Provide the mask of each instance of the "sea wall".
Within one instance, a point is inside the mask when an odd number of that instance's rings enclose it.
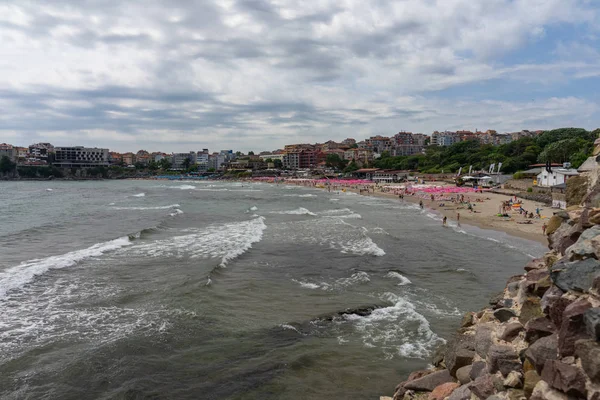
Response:
[[[444,400],[555,399],[559,400],[576,399],[600,400],[600,209],[597,204],[600,197],[600,187],[588,188],[581,206],[576,206],[556,213],[549,222],[547,230],[550,251],[541,258],[533,260],[525,266],[523,274],[509,278],[503,291],[490,300],[489,306],[478,312],[469,312],[463,317],[460,328],[453,339],[433,357],[431,369],[413,372],[396,387],[392,400]]]

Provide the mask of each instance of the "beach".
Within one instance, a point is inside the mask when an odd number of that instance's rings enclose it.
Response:
[[[469,201],[474,207],[471,213],[466,204],[458,204],[448,200],[454,194],[435,194],[436,198],[432,201],[429,194],[424,191],[415,190],[412,194],[405,194],[402,200],[398,197],[406,185],[402,184],[394,184],[376,185],[372,183],[343,185],[337,180],[334,191],[345,190],[365,196],[376,196],[414,203],[423,201],[424,207],[446,218],[450,222],[472,225],[481,228],[504,232],[510,235],[538,242],[547,245],[547,239],[543,232],[543,227],[557,210],[542,203],[523,199],[516,199],[523,209],[536,215],[536,210],[539,209],[540,218],[527,218],[518,212],[518,208],[511,208],[507,213],[510,217],[499,217],[498,214],[503,203],[515,197],[487,191],[464,193],[465,202]],[[451,189],[456,186],[441,182],[435,182],[431,186],[438,187],[441,193],[446,189]],[[303,180],[289,181],[285,182],[303,186],[313,186]],[[313,187],[328,190],[326,186],[317,184]]]

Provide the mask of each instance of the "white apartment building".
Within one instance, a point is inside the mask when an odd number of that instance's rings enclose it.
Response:
[[[90,167],[105,166],[109,166],[109,150],[105,148],[86,148],[82,146],[76,146],[72,147],[55,147],[55,160],[53,164],[59,167],[71,168],[75,167],[86,168]]]

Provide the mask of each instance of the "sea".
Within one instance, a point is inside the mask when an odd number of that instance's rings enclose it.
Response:
[[[427,367],[435,350],[452,336],[465,312],[485,307],[490,297],[502,289],[508,276],[522,273],[524,264],[546,250],[538,243],[466,225],[442,227],[440,215],[403,201],[293,185],[220,181],[88,181],[0,182],[0,399],[374,399],[393,394],[394,388],[409,371]]]

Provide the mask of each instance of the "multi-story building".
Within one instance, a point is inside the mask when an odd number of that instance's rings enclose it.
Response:
[[[109,164],[112,165],[121,165],[123,161],[123,155],[117,152],[109,152]]]
[[[14,147],[11,144],[3,143],[1,144],[0,145],[0,158],[4,157],[4,156],[8,157],[11,161],[16,161],[17,157],[17,152]]]
[[[365,140],[366,146],[367,148],[371,148],[374,152],[379,153],[386,151],[391,152],[393,145],[393,140],[388,137],[384,137],[380,135],[376,135],[378,136],[373,136]]]
[[[122,161],[126,166],[133,165],[136,161],[135,154],[131,153],[132,152],[128,152],[123,154],[122,155]]]
[[[33,144],[29,146],[28,151],[27,149],[28,154],[23,155],[19,154],[19,158],[23,157],[27,157],[32,158],[36,160],[44,162],[48,162],[51,155],[55,153],[55,149],[53,145],[49,143],[36,143],[38,144]]]
[[[348,138],[344,140],[343,139],[342,144],[348,146],[352,146],[356,144],[357,143],[355,139],[351,138]]]
[[[197,157],[196,152],[192,152],[186,153],[173,153],[171,156],[171,167],[174,169],[184,169],[186,165],[191,166],[196,164],[196,159]],[[190,160],[187,163],[186,160]]]
[[[461,136],[455,132],[446,131],[442,132],[435,131],[431,136],[431,144],[439,146],[449,146],[453,144],[461,141]]]
[[[105,148],[88,148],[81,146],[74,146],[72,147],[55,147],[55,159],[53,164],[60,167],[71,168],[85,168],[103,166],[109,166],[109,150]]]
[[[223,154],[218,153],[214,153],[210,155],[209,156],[208,165],[208,169],[214,169],[215,171],[219,171],[223,169],[223,164],[224,164],[228,161],[225,155]]]
[[[146,166],[150,163],[151,159],[152,159],[149,152],[145,150],[140,150],[136,153],[135,157],[136,163],[141,165]]]
[[[208,170],[209,156],[209,150],[207,149],[203,149],[202,151],[198,151],[197,154],[196,164],[198,165],[198,170],[204,172]]]

